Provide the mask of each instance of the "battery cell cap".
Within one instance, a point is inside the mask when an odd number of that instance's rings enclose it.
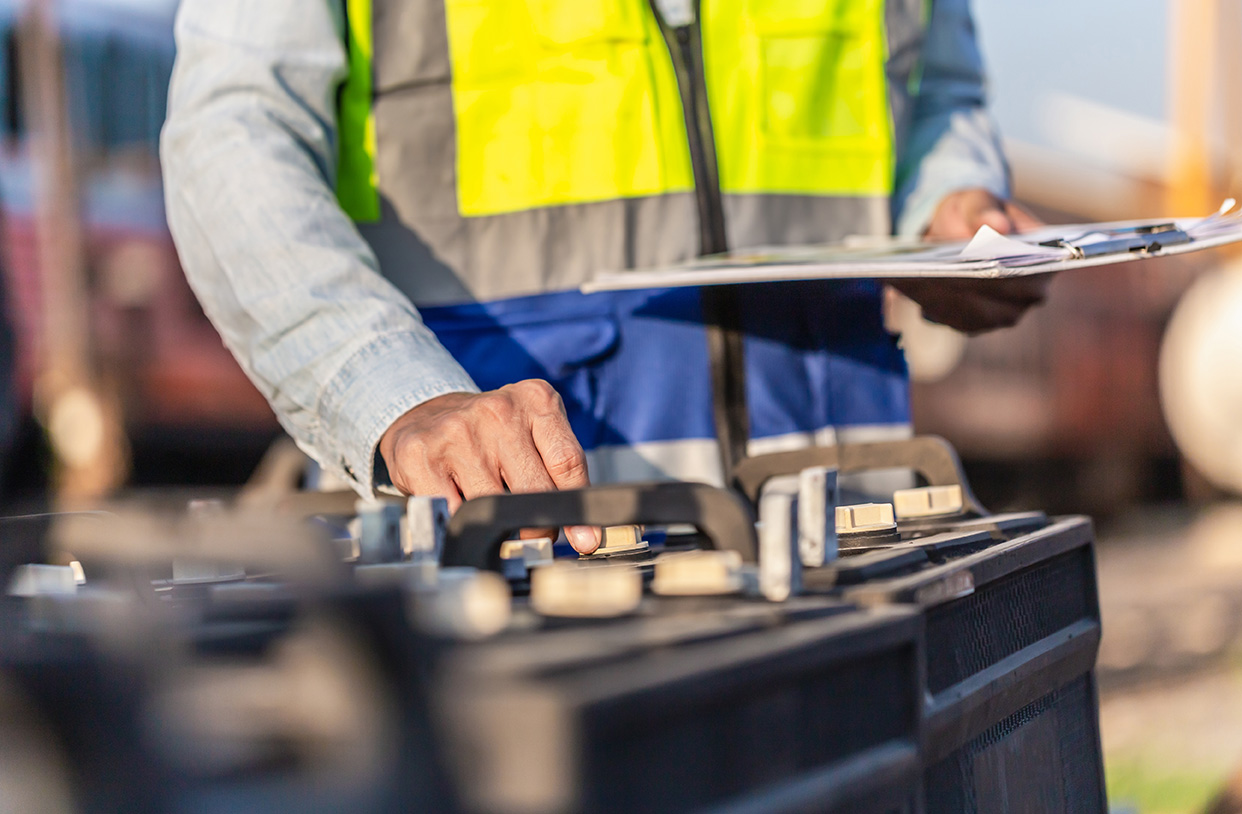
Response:
[[[655,559],[654,576],[651,587],[655,593],[667,596],[698,596],[731,594],[741,592],[744,586],[741,555],[734,551],[701,550],[663,554]]]
[[[961,485],[933,486],[895,491],[893,498],[893,503],[897,519],[910,519],[945,516],[960,513],[964,507],[963,495]]]
[[[840,535],[894,531],[896,527],[893,505],[888,503],[871,503],[836,507],[836,532]]]
[[[500,551],[501,574],[507,579],[520,580],[528,578],[530,568],[553,562],[553,540],[549,538],[540,538],[533,540],[513,540],[502,543]]]
[[[10,596],[29,597],[44,595],[69,595],[77,593],[78,585],[75,573],[70,566],[36,564],[20,565],[13,573],[7,592]]]
[[[499,574],[469,568],[445,568],[436,570],[434,583],[421,586],[412,592],[414,621],[422,629],[438,635],[467,640],[477,640],[497,634],[508,626],[511,612],[511,593],[508,585]]]
[[[635,551],[648,549],[648,545],[642,538],[643,530],[641,526],[635,525],[604,527],[601,550],[609,553],[627,551]]]
[[[596,558],[603,559],[610,555],[645,551],[649,549],[649,544],[642,539],[643,529],[640,525],[623,525],[603,528],[601,545],[596,551],[589,555],[584,555],[585,558]]]
[[[553,559],[553,540],[549,538],[539,538],[537,539],[514,540],[503,542],[499,553],[502,560],[519,559],[527,566],[549,562]]]
[[[616,617],[630,613],[640,604],[642,597],[642,573],[632,566],[584,565],[566,562],[549,564],[531,572],[530,599],[535,611],[546,616],[592,618]]]

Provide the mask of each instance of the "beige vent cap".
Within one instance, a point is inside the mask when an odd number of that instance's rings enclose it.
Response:
[[[872,503],[841,506],[836,507],[836,530],[838,535],[890,531],[895,530],[896,525],[893,505],[888,503]]]
[[[932,486],[914,489],[900,490],[894,493],[894,504],[896,516],[901,519],[909,519],[944,516],[960,513],[964,506],[962,487],[956,484],[945,486]]]

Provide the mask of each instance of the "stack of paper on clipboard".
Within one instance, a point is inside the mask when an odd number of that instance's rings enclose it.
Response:
[[[603,273],[581,288],[586,292],[630,289],[699,286],[823,279],[938,277],[947,278],[996,278],[1047,273],[1200,251],[1242,241],[1242,212],[1231,198],[1217,213],[1205,218],[1052,226],[1019,235],[1003,235],[984,225],[968,244],[933,244],[895,239],[863,239],[827,246],[757,248],[705,257],[671,267]]]

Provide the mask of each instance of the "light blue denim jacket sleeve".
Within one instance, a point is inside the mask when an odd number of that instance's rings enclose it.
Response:
[[[1009,172],[994,122],[986,109],[984,70],[968,0],[934,0],[923,52],[923,70],[911,125],[903,155],[899,156],[896,193],[893,200],[894,221],[898,235],[915,236],[926,230],[940,201],[954,191],[982,187],[1004,200],[1010,197]]]
[[[363,495],[372,491],[374,454],[381,435],[405,411],[433,397],[456,391],[478,392],[471,378],[437,341],[406,297],[380,275],[375,257],[336,202],[334,191],[336,155],[335,98],[346,71],[342,3],[329,0],[182,0],[176,23],[177,54],[161,148],[169,223],[189,282],[230,350],[273,407],[285,429],[326,469],[346,476]]]

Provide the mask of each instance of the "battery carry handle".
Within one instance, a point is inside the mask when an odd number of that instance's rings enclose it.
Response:
[[[756,563],[758,547],[751,508],[736,493],[701,483],[655,482],[596,486],[583,489],[539,493],[495,495],[476,498],[463,503],[450,522],[442,558],[443,565],[498,569],[500,544],[521,529],[578,525],[596,526],[689,524],[695,526],[707,539],[712,549],[736,551],[744,562]]]
[[[757,501],[764,484],[772,478],[796,474],[810,467],[823,466],[837,469],[839,473],[857,473],[885,469],[912,469],[930,486],[961,486],[964,511],[981,516],[989,514],[971,491],[956,452],[946,440],[937,436],[927,435],[897,441],[847,444],[807,448],[752,457],[743,460],[734,469],[733,475],[735,487],[753,503]]]

